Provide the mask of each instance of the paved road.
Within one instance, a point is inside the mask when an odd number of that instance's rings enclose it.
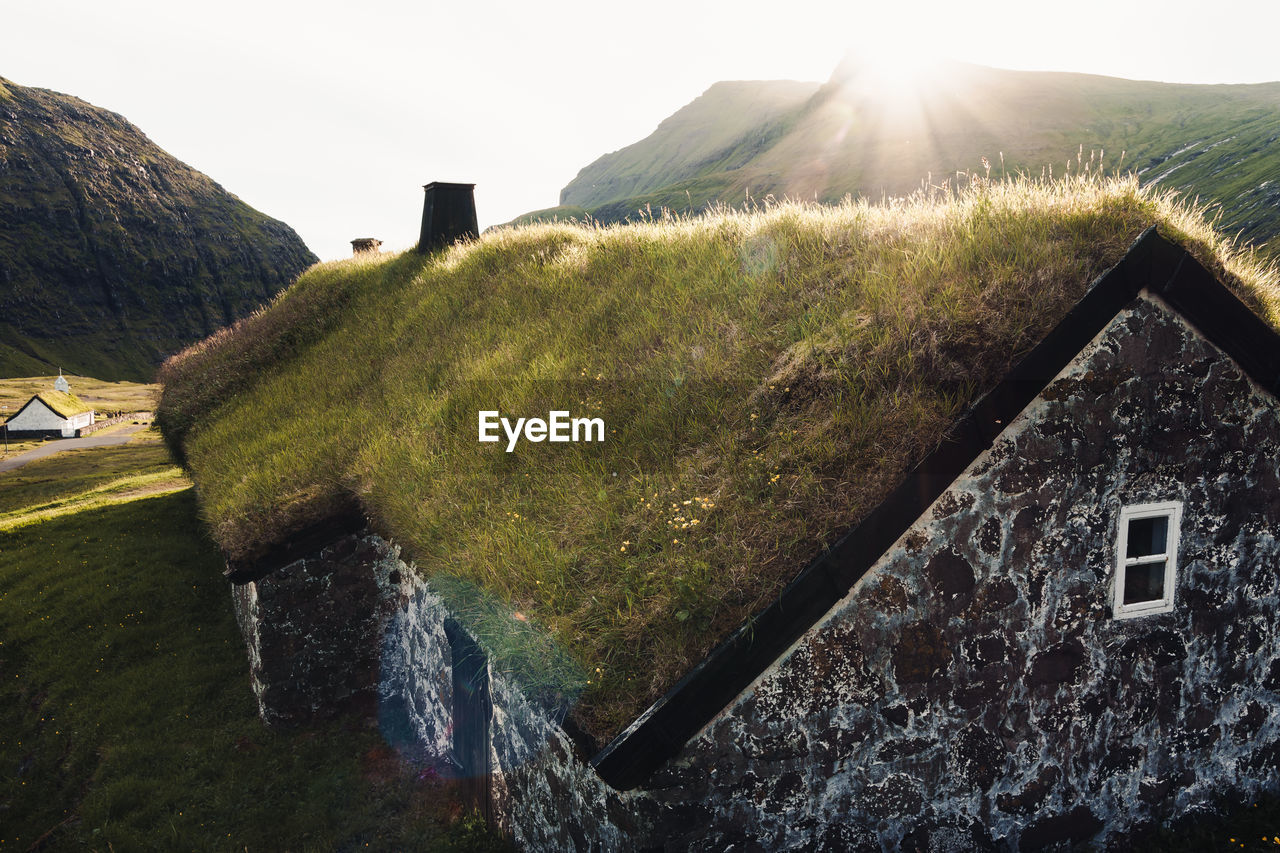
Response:
[[[65,450],[110,446],[126,443],[134,433],[146,427],[146,425],[131,425],[121,430],[104,434],[96,434],[82,438],[49,440],[46,444],[13,456],[0,459],[0,473],[17,468],[31,461]]]

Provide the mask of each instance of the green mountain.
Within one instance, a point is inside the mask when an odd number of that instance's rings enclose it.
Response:
[[[585,169],[561,192],[560,205],[588,206],[659,190],[667,185],[709,174],[742,168],[768,149],[791,129],[789,121],[818,90],[818,84],[787,81],[737,81],[715,83],[706,93],[664,121],[646,140],[614,154],[604,156]]]
[[[0,376],[47,374],[57,369],[109,379],[148,380],[164,357],[244,316],[288,285],[317,259],[290,227],[249,207],[216,183],[163,151],[121,116],[60,93],[18,86],[0,77]]]
[[[650,137],[594,161],[562,190],[560,207],[530,215],[533,219],[587,213],[604,222],[633,218],[642,210],[699,211],[716,202],[733,205],[768,196],[835,201],[848,194],[873,198],[908,194],[930,179],[935,184],[988,175],[980,163],[987,157],[993,178],[1020,170],[1037,176],[1051,167],[1056,175],[1088,167],[1091,151],[1107,173],[1133,170],[1144,184],[1155,184],[1222,205],[1221,229],[1261,245],[1280,231],[1280,84],[1190,85],[1136,81],[1081,74],[1011,71],[947,62],[914,81],[893,80],[850,58],[821,86],[772,82],[719,83],[664,121]]]

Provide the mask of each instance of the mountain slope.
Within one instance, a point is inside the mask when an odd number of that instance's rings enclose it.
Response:
[[[252,209],[207,177],[166,154],[123,117],[61,93],[19,86],[0,77],[0,376],[46,374],[57,368],[107,379],[148,379],[163,357],[243,316],[285,287],[316,259],[291,228]]]
[[[1092,151],[1105,152],[1104,168],[1137,171],[1143,184],[1158,184],[1223,205],[1222,229],[1262,245],[1280,232],[1280,121],[1280,83],[1249,85],[1185,85],[1126,80],[1081,74],[1009,71],[955,63],[944,64],[912,90],[851,59],[842,63],[830,80],[801,102],[794,99],[802,89],[788,89],[792,107],[766,83],[719,84],[662,123],[652,136],[596,161],[565,187],[560,200],[607,222],[631,217],[646,206],[698,211],[717,201],[733,205],[769,194],[833,202],[848,194],[874,197],[908,194],[931,176],[933,183],[956,179],[957,170],[982,173],[981,158],[988,157],[995,177],[1004,171],[1080,170]],[[774,105],[765,115],[734,109],[723,93],[750,104],[754,92]],[[684,156],[689,147],[726,152],[725,156]]]
[[[593,205],[636,196],[703,173],[739,168],[774,142],[789,129],[785,121],[817,91],[817,84],[786,81],[734,81],[715,83],[705,93],[661,123],[655,131],[641,143],[604,156],[582,170],[560,193],[560,206]]]

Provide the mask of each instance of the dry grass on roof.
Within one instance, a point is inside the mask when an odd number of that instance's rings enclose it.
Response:
[[[48,407],[63,418],[70,418],[76,415],[92,410],[93,406],[84,402],[74,395],[56,390],[40,390],[37,395]]]
[[[778,205],[762,210],[603,228],[558,224],[503,230],[436,256],[371,256],[316,267],[264,312],[167,363],[159,418],[184,453],[199,487],[205,518],[229,555],[249,556],[353,496],[470,620],[493,661],[540,695],[561,699],[583,692],[574,714],[589,731],[606,738],[628,722],[748,616],[762,608],[820,549],[868,512],[943,435],[954,417],[1028,351],[1149,224],[1185,244],[1276,324],[1277,278],[1219,240],[1196,212],[1138,189],[1134,180],[1073,179],[1051,183],[1026,180],[880,205]],[[606,420],[604,444],[522,444],[513,452],[477,441],[477,412],[489,408],[517,418],[561,409]]]

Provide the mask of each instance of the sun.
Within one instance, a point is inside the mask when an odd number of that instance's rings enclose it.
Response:
[[[850,51],[836,73],[844,85],[860,94],[889,106],[897,105],[903,107],[919,101],[925,92],[939,84],[943,64],[936,55],[913,50],[907,45],[887,40],[858,45]]]

